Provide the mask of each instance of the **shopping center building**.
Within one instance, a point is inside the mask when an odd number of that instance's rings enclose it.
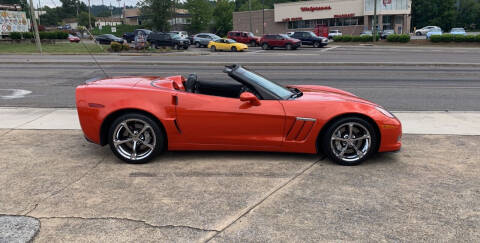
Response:
[[[233,19],[234,30],[241,31],[248,31],[252,32],[256,35],[282,33],[308,30],[313,31],[318,25],[326,26],[331,30],[340,30],[345,35],[358,35],[363,31],[369,29],[371,30],[373,25],[374,5],[374,0],[317,0],[315,1],[308,1],[274,4],[274,9],[269,9],[254,11],[238,12],[234,12]],[[411,11],[411,0],[377,0],[378,27],[382,30],[393,29],[397,33],[410,33]]]

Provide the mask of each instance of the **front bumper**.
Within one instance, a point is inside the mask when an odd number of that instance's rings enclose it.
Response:
[[[401,140],[402,136],[402,126],[400,121],[396,118],[392,118],[382,124],[379,124],[379,128],[381,136],[381,143],[379,148],[379,152],[388,152],[397,151],[401,149],[402,144]]]

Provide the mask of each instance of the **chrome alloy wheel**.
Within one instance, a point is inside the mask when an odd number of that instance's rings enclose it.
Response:
[[[331,137],[331,143],[330,141],[331,148],[335,156],[339,159],[346,162],[355,162],[362,159],[368,153],[371,148],[372,142],[370,133],[366,127],[359,123],[355,122],[349,122],[340,125],[336,128]]]
[[[154,151],[156,144],[156,136],[155,132],[151,126],[147,123],[139,119],[127,119],[117,125],[113,133],[113,143],[114,147],[118,153],[123,157],[129,160],[141,160],[147,157]]]

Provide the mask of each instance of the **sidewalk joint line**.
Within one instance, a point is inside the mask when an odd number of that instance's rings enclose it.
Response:
[[[326,157],[324,155],[317,160],[307,166],[303,168],[292,177],[286,181],[278,185],[265,195],[257,202],[252,205],[245,208],[243,213],[242,213],[237,217],[225,226],[219,230],[217,230],[206,238],[205,240],[202,240],[202,242],[209,242],[218,235],[223,232],[249,213],[256,208],[258,208],[261,204],[272,196],[277,192],[289,185],[289,184],[302,175],[303,175]]]

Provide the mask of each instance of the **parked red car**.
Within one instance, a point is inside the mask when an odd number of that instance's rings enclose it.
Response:
[[[228,38],[229,38],[241,43],[249,44],[252,46],[254,46],[259,45],[260,41],[260,37],[254,36],[252,32],[235,31],[231,31],[227,33]]]
[[[261,38],[260,43],[260,44],[264,50],[271,49],[275,47],[282,47],[287,49],[288,50],[292,50],[296,49],[301,46],[301,41],[297,39],[289,37],[288,35],[284,34],[268,34],[270,35],[265,35]]]
[[[80,38],[76,36],[69,34],[67,39],[71,42],[74,43],[72,42],[78,43],[80,42]]]

